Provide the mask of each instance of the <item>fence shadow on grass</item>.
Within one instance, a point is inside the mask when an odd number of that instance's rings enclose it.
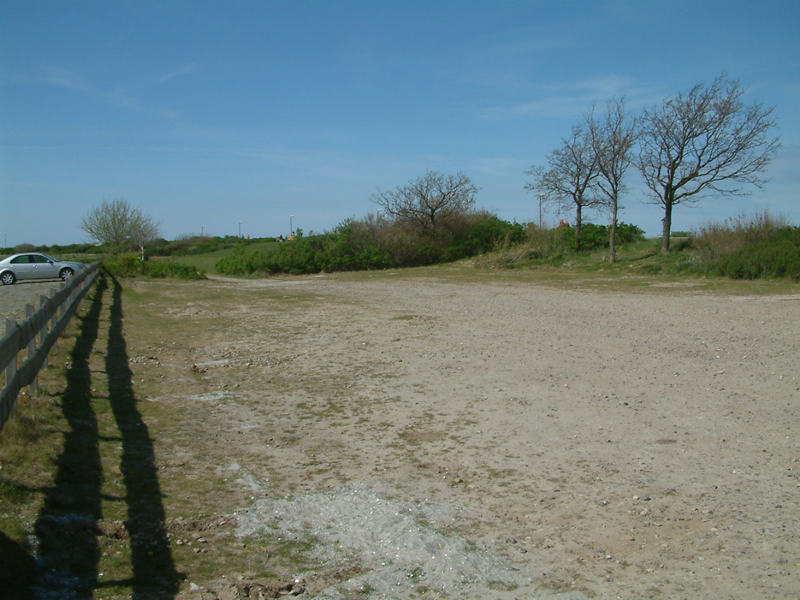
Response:
[[[64,432],[63,451],[56,461],[56,472],[53,487],[45,490],[44,503],[35,526],[38,548],[37,552],[38,572],[35,585],[39,594],[47,597],[57,590],[71,590],[80,598],[90,598],[98,579],[99,545],[97,535],[97,524],[102,518],[101,490],[102,480],[102,467],[100,459],[97,418],[92,401],[92,385],[90,359],[99,335],[100,320],[108,284],[102,276],[97,282],[90,307],[83,317],[76,314],[74,318],[80,320],[80,329],[70,356],[71,364],[67,371],[65,388],[61,400],[61,408],[68,429]]]
[[[131,583],[134,598],[156,596],[161,599],[173,596],[177,593],[181,576],[175,569],[165,525],[166,516],[156,466],[153,440],[138,408],[133,388],[133,374],[130,369],[126,342],[123,331],[122,286],[112,275],[112,299],[106,358],[106,368],[110,403],[122,440],[122,460],[121,469],[125,486],[128,515],[126,526],[130,536],[133,575]]]
[[[46,490],[45,501],[35,527],[38,544],[37,596],[46,597],[69,590],[71,598],[92,598],[97,587],[125,587],[131,589],[133,598],[156,598],[166,600],[176,595],[181,577],[175,568],[165,529],[165,515],[155,461],[153,442],[137,406],[123,329],[122,285],[115,279],[102,273],[97,282],[91,305],[82,320],[81,327],[73,352],[61,409],[70,429],[65,433],[64,450],[57,462],[57,471],[53,488]],[[102,506],[103,502],[125,502],[128,511],[124,529],[130,546],[131,578],[106,581],[98,572],[101,550],[100,537],[104,534]],[[94,406],[106,400],[94,392],[89,360],[98,345],[104,305],[109,302],[107,344],[105,351],[105,368],[108,380],[108,401],[118,432],[114,439],[99,438],[98,421]],[[125,491],[122,497],[104,496],[102,491],[103,475],[100,447],[100,443],[116,442],[121,444],[122,454],[120,467]]]

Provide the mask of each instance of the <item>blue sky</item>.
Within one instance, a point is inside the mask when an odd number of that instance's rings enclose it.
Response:
[[[4,243],[64,244],[87,240],[80,228],[81,217],[102,201],[123,198],[152,215],[168,240],[186,234],[238,234],[260,237],[289,233],[290,220],[306,232],[330,230],[343,220],[377,210],[368,198],[378,189],[391,189],[431,170],[467,174],[480,188],[477,204],[508,220],[538,220],[538,200],[524,189],[527,169],[542,163],[595,101],[600,107],[612,96],[626,95],[629,108],[636,112],[726,72],[748,89],[747,98],[775,107],[782,147],[769,172],[768,186],[744,198],[708,198],[695,208],[680,206],[675,209],[673,229],[691,229],[706,221],[767,209],[800,224],[800,1],[685,0],[303,1],[130,1],[4,0],[0,5],[0,234]],[[645,194],[632,170],[622,220],[640,225],[650,236],[660,234],[661,208],[641,201]]]

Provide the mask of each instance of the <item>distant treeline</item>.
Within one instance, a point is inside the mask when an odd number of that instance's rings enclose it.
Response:
[[[163,238],[157,238],[149,242],[145,253],[147,257],[154,256],[166,257],[171,256],[182,256],[203,254],[231,248],[249,242],[254,243],[261,240],[245,240],[236,236],[197,236],[185,235],[171,241]],[[102,244],[83,243],[64,245],[36,245],[24,243],[11,248],[4,248],[2,252],[9,255],[14,253],[31,252],[41,252],[55,255],[60,258],[64,255],[95,255],[102,256],[114,254],[109,248]]]
[[[535,268],[539,266],[587,265],[604,261],[603,252],[609,245],[608,226],[584,223],[578,240],[574,228],[565,222],[554,228],[540,228],[536,224],[505,221],[488,212],[478,211],[459,215],[442,223],[435,234],[403,226],[400,222],[372,214],[361,220],[346,220],[330,232],[307,236],[299,235],[288,241],[276,244],[274,238],[246,239],[235,236],[185,236],[173,241],[158,239],[147,249],[148,256],[199,255],[228,250],[229,254],[216,263],[216,272],[242,275],[297,274],[422,266],[481,256],[476,265],[494,268]],[[721,223],[707,223],[694,231],[676,232],[676,242],[670,254],[660,254],[650,240],[644,241],[642,230],[634,225],[619,223],[616,242],[623,248],[630,244],[631,252],[641,255],[636,261],[636,272],[649,275],[718,276],[742,279],[785,278],[800,282],[800,227],[790,225],[786,219],[765,213],[750,217],[740,216]],[[136,254],[114,256],[105,253],[103,247],[87,244],[39,246],[23,244],[13,248],[6,248],[4,253],[38,251],[85,261],[102,260],[105,267],[119,276],[175,277],[189,279],[203,278],[203,274],[195,268],[169,262],[141,261]]]
[[[102,247],[89,243],[84,243],[64,245],[41,245],[39,246],[27,243],[23,243],[13,247],[2,248],[2,253],[5,255],[28,252],[40,252],[55,255],[60,258],[63,255],[88,254],[104,254]]]

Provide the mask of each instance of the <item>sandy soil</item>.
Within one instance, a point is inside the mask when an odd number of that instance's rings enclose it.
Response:
[[[189,405],[199,424],[161,460],[184,461],[205,456],[218,464],[214,477],[246,490],[250,500],[236,510],[238,539],[276,533],[293,540],[312,541],[318,556],[340,575],[334,580],[296,573],[305,584],[302,598],[668,598],[672,599],[793,598],[800,596],[800,295],[756,297],[699,293],[682,286],[623,293],[560,289],[522,282],[460,283],[382,276],[374,281],[321,277],[244,282],[220,279],[200,284],[229,299],[224,305],[185,295],[163,316],[195,327],[183,342],[197,382],[187,379],[176,401]],[[220,581],[199,582],[181,598],[224,598]],[[167,366],[180,349],[148,350]],[[137,283],[141,290],[157,291],[155,283]]]

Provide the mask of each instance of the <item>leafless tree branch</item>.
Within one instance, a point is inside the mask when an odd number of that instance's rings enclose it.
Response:
[[[664,207],[662,251],[668,252],[673,208],[679,204],[693,204],[710,194],[745,195],[744,185],[764,186],[763,174],[779,147],[779,139],[770,135],[776,124],[772,108],[766,108],[758,101],[746,106],[742,100],[745,90],[738,81],[730,80],[723,74],[707,86],[698,83],[688,94],[665,100],[661,106],[644,112],[640,134],[640,150],[637,165],[651,194],[651,201]]]

